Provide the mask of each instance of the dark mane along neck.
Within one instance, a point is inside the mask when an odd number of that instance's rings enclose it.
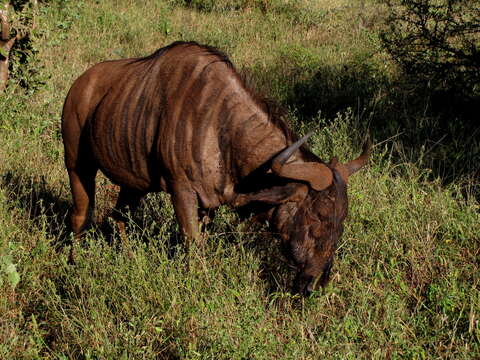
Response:
[[[215,61],[220,61],[226,64],[231,68],[234,69],[234,66],[226,54],[212,46],[200,44],[194,41],[176,41],[167,46],[164,47],[157,50],[151,54],[144,57],[139,58],[135,60],[139,62],[146,61],[155,60],[159,58],[167,52],[167,51],[177,47],[185,47],[183,48],[195,47],[201,51],[203,55],[212,55],[218,59]]]
[[[247,72],[243,71],[239,76],[244,86],[249,92],[258,106],[266,113],[270,122],[284,134],[286,141],[286,146],[290,145],[298,140],[299,136],[292,130],[288,123],[288,113],[286,109],[270,98],[261,93],[257,88],[253,79]],[[302,145],[298,152],[302,153],[298,156],[306,161],[321,161],[316,155],[311,152],[307,145]]]

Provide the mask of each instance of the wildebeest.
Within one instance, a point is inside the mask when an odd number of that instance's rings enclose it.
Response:
[[[294,263],[298,271],[294,284],[294,292],[310,294],[317,277],[323,286],[328,280],[337,242],[343,230],[343,222],[347,214],[347,178],[366,163],[370,146],[365,146],[362,154],[354,160],[342,165],[335,158],[326,164],[303,145],[308,136],[298,140],[282,118],[275,116],[267,104],[249,90],[226,56],[213,48],[192,42],[176,42],[146,57],[102,62],[90,68],[74,82],[65,101],[62,118],[62,132],[65,149],[65,161],[70,181],[73,200],[71,219],[72,231],[78,236],[88,223],[94,208],[95,177],[98,169],[121,188],[115,209],[121,214],[128,207],[133,211],[147,192],[164,191],[170,194],[181,232],[186,239],[196,239],[199,234],[199,214],[225,203],[234,207],[254,205],[264,211],[274,229],[281,237],[286,256]]]

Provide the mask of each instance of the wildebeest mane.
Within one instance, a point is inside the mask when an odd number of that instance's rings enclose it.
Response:
[[[202,48],[205,52],[205,53],[209,55],[213,55],[219,59],[214,61],[220,61],[226,63],[230,68],[234,69],[234,67],[227,55],[216,48],[212,46],[200,44],[194,41],[176,41],[166,46],[161,48],[157,50],[151,54],[137,59],[134,61],[145,61],[154,60],[159,58],[167,51],[177,46],[181,46],[182,45],[186,47],[194,46]]]
[[[282,131],[285,136],[288,144],[296,142],[299,138],[296,133],[292,130],[290,124],[288,122],[288,113],[286,109],[275,100],[268,96],[262,91],[259,90],[259,86],[255,82],[254,77],[252,77],[247,69],[242,69],[240,73],[236,71],[236,73],[244,87],[251,95],[254,100],[268,116],[269,120],[278,128]],[[316,155],[311,152],[307,145],[302,145],[301,148],[309,161],[316,161],[320,160]]]

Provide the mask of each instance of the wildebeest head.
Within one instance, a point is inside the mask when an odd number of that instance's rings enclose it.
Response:
[[[356,159],[342,165],[334,157],[329,163],[317,162],[296,163],[288,164],[286,160],[308,139],[309,134],[283,151],[272,160],[272,170],[276,175],[303,182],[295,184],[295,196],[280,204],[276,209],[273,219],[276,227],[282,238],[285,255],[295,266],[298,272],[293,284],[293,292],[309,296],[317,282],[324,286],[328,281],[338,240],[343,232],[343,222],[347,215],[348,206],[347,193],[347,185],[348,177],[360,169],[367,161],[370,148],[370,141],[366,142],[362,154]]]

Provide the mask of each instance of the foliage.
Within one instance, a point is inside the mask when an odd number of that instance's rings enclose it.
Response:
[[[409,132],[408,137],[414,140],[404,145],[413,148],[420,138],[430,138],[433,151],[429,150],[429,157],[433,160],[430,166],[447,181],[464,176],[478,179],[480,172],[478,161],[480,150],[477,108],[480,101],[480,6],[479,1],[450,0],[389,0],[383,2],[387,4],[389,12],[384,22],[386,26],[380,34],[382,46],[401,68],[400,79],[394,86],[397,99],[409,104],[408,114],[412,114],[399,121],[403,130]]]
[[[14,289],[20,280],[20,277],[17,271],[16,266],[12,261],[11,256],[7,255],[0,255],[0,288],[5,280],[6,280]],[[3,278],[7,278],[4,280]]]
[[[437,87],[459,91],[466,95],[480,95],[480,5],[478,1],[462,0],[388,0],[388,4],[390,12],[386,20],[388,27],[383,33],[381,37],[385,48],[402,67],[405,72],[421,81],[428,81],[431,87]]]
[[[177,0],[176,2],[184,5],[185,6],[191,7],[201,11],[209,12],[216,11],[221,11],[238,10],[243,9],[251,3],[259,2],[260,1],[242,0],[230,0],[226,1],[210,0]]]
[[[252,10],[258,10],[267,16],[280,16],[295,24],[300,24],[307,27],[314,26],[327,15],[326,11],[319,10],[312,8],[311,1],[307,0],[296,1],[286,0],[197,0],[171,0],[171,3],[182,5],[186,7],[195,9],[201,12],[209,13],[214,12],[226,12]]]
[[[12,23],[11,33],[24,35],[15,43],[10,53],[9,70],[9,82],[16,84],[30,92],[34,91],[41,87],[45,82],[44,75],[36,57],[40,44],[37,40],[41,35],[41,29],[37,29],[38,17],[38,7],[30,0],[19,0],[15,1],[9,1],[11,7],[9,16]]]

